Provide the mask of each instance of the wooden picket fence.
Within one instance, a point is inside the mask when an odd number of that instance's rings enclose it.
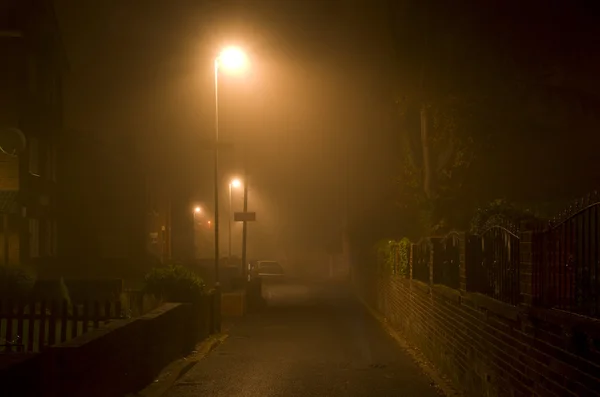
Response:
[[[0,353],[40,352],[50,346],[70,340],[91,330],[97,328],[113,319],[121,318],[121,301],[111,302],[88,301],[69,305],[69,301],[39,301],[35,302],[4,300],[0,300]]]

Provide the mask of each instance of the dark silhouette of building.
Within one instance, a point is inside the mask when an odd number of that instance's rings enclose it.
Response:
[[[148,166],[144,152],[136,145],[133,137],[124,135],[118,139],[98,132],[66,130],[64,137],[64,154],[61,158],[62,175],[60,212],[64,229],[59,260],[52,265],[47,274],[51,276],[78,277],[114,277],[137,281],[154,265],[168,257],[169,242],[168,195],[163,184],[153,178],[152,168]]]
[[[103,139],[95,133],[69,130],[65,133],[64,152],[61,161],[63,173],[61,213],[65,229],[61,255],[68,256],[110,258],[140,257],[145,253],[144,226],[146,207],[144,171],[129,140],[113,141],[107,138]]]
[[[0,263],[25,264],[36,258],[56,256],[58,249],[57,183],[59,176],[57,170],[57,154],[60,144],[63,116],[62,80],[68,65],[53,7],[50,1],[40,0],[1,0],[0,5],[0,52],[2,56],[0,68],[0,210],[2,217],[2,231],[0,245]]]

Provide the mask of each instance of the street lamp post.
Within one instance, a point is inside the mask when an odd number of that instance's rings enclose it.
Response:
[[[229,199],[228,230],[229,236],[228,246],[229,244],[228,251],[228,256],[230,260],[232,256],[232,188],[236,188],[240,187],[241,183],[238,179],[233,179],[229,184]]]
[[[247,222],[245,221],[243,222],[242,241],[242,272],[243,278],[247,280],[247,235]],[[248,192],[249,180],[247,170],[245,166],[244,184],[243,203],[243,211],[245,214],[248,210]]]
[[[247,64],[246,55],[239,48],[233,47],[228,47],[221,52],[214,60],[214,73],[215,95],[215,134],[214,157],[214,189],[215,211],[214,228],[215,244],[214,248],[215,254],[215,287],[218,291],[220,287],[219,266],[219,195],[218,191],[219,185],[218,159],[219,137],[219,120],[218,81],[219,71],[222,67],[226,69],[234,71],[243,69]]]
[[[194,208],[193,215],[193,221],[194,227],[193,225],[194,237],[194,245],[195,249],[194,256],[195,258],[198,257],[199,249],[199,238],[197,217],[202,211],[201,207],[198,206]]]

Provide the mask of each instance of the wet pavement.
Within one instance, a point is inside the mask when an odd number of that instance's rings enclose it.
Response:
[[[379,324],[343,285],[328,283],[296,283],[265,285],[263,291],[270,305],[263,311],[240,318],[227,325],[228,339],[190,370],[166,393],[164,397],[211,396],[235,397],[302,396],[406,396],[431,397],[440,395],[439,391],[411,358],[382,328]]]

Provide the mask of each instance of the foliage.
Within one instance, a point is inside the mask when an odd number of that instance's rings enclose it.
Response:
[[[491,130],[483,103],[485,99],[469,79],[464,80],[463,75],[469,65],[464,65],[465,58],[459,54],[467,51],[460,35],[448,28],[449,37],[437,30],[440,21],[436,21],[434,28],[428,24],[426,13],[430,11],[416,4],[411,10],[404,10],[403,19],[394,21],[397,27],[396,43],[398,59],[398,92],[403,93],[395,99],[400,121],[400,131],[403,161],[398,180],[400,201],[421,213],[419,219],[421,234],[431,234],[447,222],[445,213],[439,211],[440,202],[452,200],[463,194],[462,189],[478,156],[489,143]],[[409,16],[413,14],[423,19],[424,29],[419,29],[419,36],[428,36],[427,46],[419,47],[418,41],[426,39],[420,37],[413,43],[406,43],[407,37],[415,37],[410,32],[410,26],[414,26]],[[404,66],[406,59],[412,59],[408,66]],[[412,83],[415,79],[421,80],[419,85]],[[443,42],[447,44],[437,48]],[[438,68],[443,63],[443,69]]]
[[[520,206],[516,203],[510,202],[504,199],[496,199],[484,206],[477,208],[471,222],[470,229],[470,233],[477,233],[485,224],[487,220],[494,216],[498,216],[517,224],[521,222],[536,221],[546,217],[544,214],[531,208]]]
[[[24,299],[28,297],[34,287],[36,280],[36,275],[28,269],[18,266],[0,266],[0,298],[20,299]]]
[[[162,267],[158,267],[151,270],[145,277],[145,281],[144,292],[165,300],[175,302],[196,302],[200,297],[204,291],[205,283],[200,277],[188,269],[180,265],[171,265],[173,264]]]
[[[521,12],[522,18],[497,22],[498,15],[511,15],[503,9],[515,6],[501,3],[490,6],[469,5],[470,13],[457,14],[455,10],[466,4],[405,0],[390,2],[389,16],[395,57],[394,98],[401,122],[399,133],[402,139],[400,153],[404,160],[398,176],[399,203],[423,214],[420,218],[423,234],[434,234],[437,230],[459,227],[451,221],[452,207],[441,203],[459,202],[467,195],[476,193],[465,190],[477,160],[485,157],[485,148],[504,139],[517,146],[519,140],[552,128],[573,129],[574,123],[589,123],[600,106],[600,98],[584,90],[585,83],[574,71],[580,68],[577,58],[583,56],[593,44],[586,34],[578,35],[573,31],[568,46],[574,50],[565,51],[553,47],[567,45],[565,38],[548,40],[541,47],[527,27],[534,19],[543,36],[556,38],[557,32],[552,23],[561,20],[556,8],[542,11],[535,7],[526,7]],[[530,61],[532,53],[536,54],[534,63]],[[567,57],[555,56],[562,53],[571,55]],[[427,114],[422,120],[419,113]]]
[[[407,238],[402,238],[398,243],[398,273],[403,275],[407,275],[409,271],[409,263],[410,257],[411,241]]]
[[[376,245],[377,260],[379,271],[385,274],[397,274],[404,275],[408,274],[409,265],[410,239],[404,238],[398,241],[392,240],[381,240]]]

